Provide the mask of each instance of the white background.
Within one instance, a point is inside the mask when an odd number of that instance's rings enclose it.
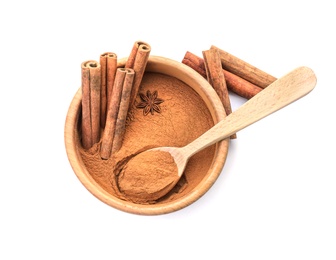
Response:
[[[336,259],[336,239],[335,94],[336,52],[335,29],[336,20],[332,1],[189,1],[101,1],[32,1],[2,1],[0,5],[0,76],[0,134],[1,139],[0,192],[0,259],[203,259],[320,259],[327,260]],[[276,77],[280,77],[298,66],[308,66],[315,71],[318,81],[316,88],[308,95],[280,111],[241,131],[231,143],[226,164],[221,175],[215,184],[201,199],[184,209],[170,214],[157,216],[139,216],[120,211],[106,205],[91,195],[79,181],[72,170],[66,155],[63,136],[65,118],[70,102],[81,83],[80,63],[89,59],[97,59],[104,51],[113,51],[120,57],[127,57],[135,40],[147,41],[152,47],[151,55],[161,55],[181,62],[186,50],[198,55],[212,45],[219,47]],[[232,96],[233,111],[244,103],[243,99]]]

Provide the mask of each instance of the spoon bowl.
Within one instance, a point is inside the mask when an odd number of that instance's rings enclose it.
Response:
[[[160,160],[155,168],[156,174],[147,171],[149,169],[137,169],[140,175],[134,172],[131,167],[126,167],[122,172],[122,177],[128,179],[127,184],[131,189],[129,193],[125,190],[125,195],[131,197],[136,197],[141,194],[143,200],[154,201],[160,198],[169,192],[176,184],[181,177],[188,161],[191,156],[203,149],[211,145],[227,138],[244,128],[275,112],[301,98],[313,90],[316,84],[316,77],[313,71],[307,67],[299,67],[271,84],[266,88],[248,101],[238,109],[229,115],[202,135],[184,147],[159,147],[142,152],[141,156],[146,156],[146,154],[163,152],[166,154],[164,159]],[[172,164],[176,167],[171,172],[167,178],[167,169],[171,169]],[[155,189],[150,183],[163,183]],[[153,163],[157,163],[158,157],[152,155]],[[164,178],[157,172],[165,172],[165,178]],[[118,186],[123,190],[123,184],[121,181]],[[129,161],[137,160],[138,154]],[[141,173],[146,171],[146,174]]]

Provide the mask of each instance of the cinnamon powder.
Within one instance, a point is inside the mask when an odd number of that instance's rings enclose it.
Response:
[[[158,98],[162,99],[164,102],[160,104],[160,113],[150,113],[144,116],[143,109],[134,108],[132,111],[132,119],[127,123],[122,147],[107,160],[102,160],[99,153],[100,143],[95,144],[92,148],[88,150],[78,147],[80,151],[83,161],[88,171],[96,182],[104,189],[111,194],[123,200],[131,200],[119,189],[118,182],[118,176],[123,168],[129,160],[137,154],[151,148],[165,146],[181,147],[189,143],[198,137],[214,125],[211,115],[206,105],[199,95],[190,87],[176,78],[164,74],[147,72],[143,76],[139,92],[145,94],[148,90],[152,93],[157,92]],[[215,144],[199,152],[191,157],[180,180],[172,190],[168,194],[161,198],[154,201],[149,198],[134,202],[143,204],[154,203],[163,203],[180,198],[192,190],[203,179],[211,165],[215,151]],[[141,102],[139,96],[136,102]]]
[[[148,150],[137,155],[130,159],[123,168],[122,168],[117,176],[117,182],[120,192],[124,194],[127,198],[136,203],[154,202],[165,195],[170,188],[174,184],[178,177],[178,171],[177,166],[172,156],[168,152]]]

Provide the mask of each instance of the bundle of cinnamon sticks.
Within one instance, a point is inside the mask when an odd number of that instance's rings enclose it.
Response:
[[[212,45],[209,50],[202,51],[203,59],[188,51],[183,58],[182,62],[192,68],[205,78],[206,78],[218,95],[223,104],[226,115],[230,114],[232,112],[229,94],[230,91],[246,99],[250,99],[276,80],[276,78],[235,56],[213,45]],[[236,134],[232,134],[231,139],[236,138]]]
[[[147,63],[151,49],[151,47],[148,43],[141,41],[136,41],[133,46],[124,68],[118,68],[117,63],[117,55],[112,52],[106,52],[100,55],[99,62],[91,60],[82,63],[81,69],[82,77],[82,122],[81,127],[82,143],[83,149],[89,149],[95,144],[101,141],[100,148],[100,154],[102,159],[109,159],[111,154],[119,150],[122,144],[125,130],[126,119],[129,112],[134,104]]]

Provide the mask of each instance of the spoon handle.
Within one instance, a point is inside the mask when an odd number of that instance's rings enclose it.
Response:
[[[249,100],[239,108],[202,135],[198,138],[183,148],[186,153],[190,156],[207,147],[217,142],[227,138],[242,129],[254,123],[280,109],[299,99],[312,91],[316,84],[316,77],[313,71],[307,67],[299,67],[274,82],[255,96]]]

